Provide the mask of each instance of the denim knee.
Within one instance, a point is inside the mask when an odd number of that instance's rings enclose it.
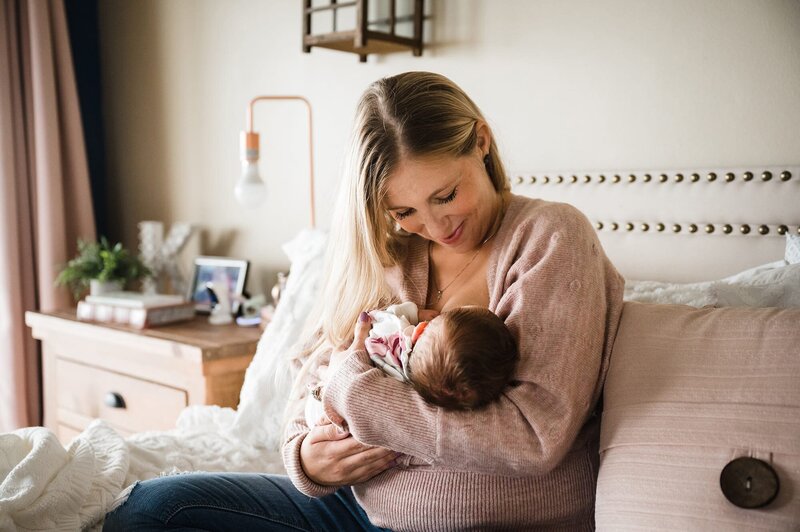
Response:
[[[168,516],[170,511],[168,494],[170,490],[166,482],[159,482],[160,478],[148,481],[138,482],[123,490],[114,502],[110,511],[106,514],[103,531],[155,530],[166,528],[164,516]]]

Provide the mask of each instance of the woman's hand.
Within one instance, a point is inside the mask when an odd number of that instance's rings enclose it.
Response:
[[[304,439],[300,451],[301,464],[306,475],[315,483],[330,486],[351,485],[361,483],[396,465],[396,458],[401,454],[385,448],[368,446],[357,441],[346,431],[342,431],[324,417],[319,422]]]
[[[349,348],[338,351],[334,351],[331,355],[329,365],[327,372],[327,376],[332,376],[340,364],[346,359],[350,352],[357,350],[365,350],[365,342],[368,336],[371,326],[371,318],[367,312],[362,312],[359,316],[354,334],[354,338]]]

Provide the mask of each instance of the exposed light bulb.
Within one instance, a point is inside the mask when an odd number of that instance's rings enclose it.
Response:
[[[257,207],[262,204],[266,197],[266,186],[258,174],[258,169],[257,160],[244,160],[242,163],[242,174],[240,178],[236,183],[234,192],[237,200],[240,204],[246,207],[251,208]]]

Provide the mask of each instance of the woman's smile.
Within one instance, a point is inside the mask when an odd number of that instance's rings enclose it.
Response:
[[[461,222],[457,228],[447,237],[441,240],[441,243],[449,246],[457,244],[459,239],[463,233],[464,222]]]

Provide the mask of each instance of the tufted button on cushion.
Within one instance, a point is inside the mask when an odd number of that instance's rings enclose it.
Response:
[[[720,476],[720,487],[725,497],[733,504],[741,508],[751,509],[764,507],[774,500],[780,488],[779,479],[774,469],[767,463],[758,459],[747,457],[740,457],[729,462],[723,469]]]
[[[787,530],[800,531],[800,387],[800,326],[800,308],[705,308],[625,302],[610,360],[604,391],[595,518],[597,531],[624,531]],[[766,467],[757,467],[742,477],[737,461],[726,471],[740,491],[768,507],[756,510],[732,504],[724,495],[731,481],[721,480],[721,473],[733,459],[744,455],[766,460],[779,476],[780,488],[769,503],[771,493],[761,494],[764,475],[770,475]]]

